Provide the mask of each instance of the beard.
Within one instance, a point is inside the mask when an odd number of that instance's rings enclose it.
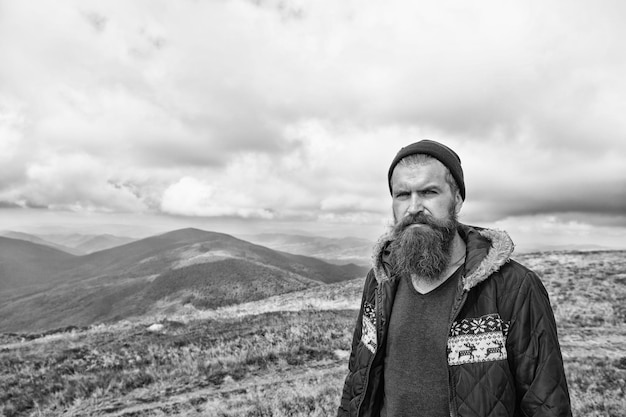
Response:
[[[421,213],[405,216],[394,224],[392,231],[392,240],[390,244],[390,260],[394,273],[401,277],[409,277],[416,275],[425,281],[431,283],[436,281],[449,264],[451,247],[455,236],[458,223],[456,214],[452,205],[449,210],[448,218],[440,220]],[[408,227],[414,224],[420,224],[423,226],[413,227]]]

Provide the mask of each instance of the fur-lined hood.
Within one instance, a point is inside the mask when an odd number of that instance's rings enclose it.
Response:
[[[466,268],[463,278],[464,290],[469,290],[486,279],[493,273],[499,270],[502,265],[508,262],[514,249],[514,245],[510,237],[505,231],[490,229],[485,229],[460,224],[458,230],[460,235],[466,243]],[[372,265],[376,279],[380,283],[390,280],[389,272],[391,268],[387,260],[389,253],[389,243],[393,240],[390,231],[381,237],[374,247],[372,258]]]

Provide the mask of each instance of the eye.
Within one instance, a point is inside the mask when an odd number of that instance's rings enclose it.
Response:
[[[409,196],[409,192],[400,190],[394,193],[394,198],[407,198],[405,197]]]

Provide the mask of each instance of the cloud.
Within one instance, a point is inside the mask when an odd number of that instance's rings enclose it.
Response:
[[[464,210],[473,219],[483,220],[517,215],[574,212],[585,212],[610,215],[621,215],[626,208],[626,155],[607,149],[601,154],[582,154],[575,150],[539,144],[517,143],[492,141],[479,144],[461,144],[456,148],[463,160],[468,198]]]
[[[0,192],[0,199],[18,204],[27,207],[47,207],[53,209],[62,209],[82,211],[140,211],[146,208],[140,199],[129,189],[113,181],[114,175],[108,169],[87,155],[75,154],[59,158],[55,156],[44,158],[45,162],[34,163],[27,168],[23,182]]]
[[[271,213],[273,219],[289,220],[344,219],[360,222],[364,219],[376,222],[387,215],[389,204],[386,188],[386,167],[380,164],[380,151],[375,143],[386,136],[400,145],[399,132],[394,129],[386,129],[367,132],[348,126],[327,124],[319,121],[311,120],[287,127],[283,133],[292,151],[277,156],[256,152],[245,152],[232,159],[223,170],[213,172],[197,171],[193,180],[187,179],[182,183],[173,184],[163,195],[164,203],[161,207],[164,212],[191,215],[216,216],[228,214],[247,216],[255,208]],[[195,194],[191,202],[184,203],[183,193]],[[371,194],[373,182],[381,186],[378,193]],[[390,159],[394,151],[390,148],[385,151]],[[245,212],[238,212],[235,207],[241,207]],[[181,209],[177,205],[188,208]]]
[[[20,208],[23,207],[18,204],[13,202],[0,201],[0,208],[5,209],[16,208]]]
[[[495,1],[477,4],[460,1],[424,2],[317,1],[139,2],[66,0],[53,3],[2,2],[0,23],[0,198],[10,204],[33,204],[77,210],[157,212],[187,216],[235,216],[279,220],[377,222],[390,212],[385,171],[398,148],[421,138],[441,140],[459,152],[466,172],[468,197],[462,216],[471,221],[489,221],[515,216],[576,212],[618,217],[626,208],[626,122],[618,111],[626,106],[626,63],[622,50],[624,4],[612,1],[591,5],[583,1],[514,3]]]
[[[626,223],[623,218],[620,225],[611,225],[603,224],[603,220],[599,217],[581,213],[570,213],[562,215],[542,215],[507,217],[486,226],[507,230],[516,245],[516,252],[558,249],[569,247],[587,249],[626,249],[623,237],[626,232]]]
[[[270,210],[254,207],[255,202],[246,195],[235,190],[218,188],[191,177],[185,177],[165,190],[162,201],[161,207],[164,212],[171,214],[214,217],[227,216],[234,216],[270,219],[274,216]]]

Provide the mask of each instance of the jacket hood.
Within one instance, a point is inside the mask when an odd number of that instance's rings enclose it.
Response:
[[[508,261],[514,249],[514,245],[508,234],[504,231],[492,229],[487,229],[459,224],[458,230],[459,234],[466,244],[466,252],[465,271],[463,275],[463,282],[464,290],[469,290],[486,279]],[[372,267],[376,278],[379,284],[394,278],[390,276],[391,266],[388,261],[389,255],[389,244],[393,239],[390,231],[379,238],[374,248],[372,258]]]

